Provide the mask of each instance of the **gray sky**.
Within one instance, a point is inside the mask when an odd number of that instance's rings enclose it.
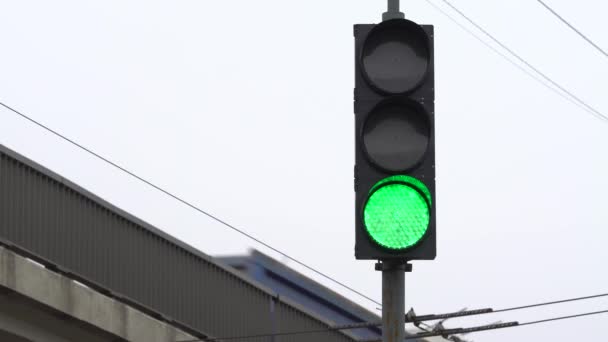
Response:
[[[377,22],[386,3],[382,0],[299,1],[212,1],[196,0],[164,1],[13,1],[0,1],[0,100],[284,251],[380,300],[380,278],[372,263],[354,260],[354,198],[352,175],[354,161],[353,72],[353,24]],[[499,57],[422,0],[403,1],[408,19],[435,25],[438,242],[438,259],[433,262],[417,262],[407,280],[406,305],[421,313],[446,312],[466,308],[503,307],[608,292],[608,275],[605,269],[608,216],[608,124],[559,97]],[[132,179],[1,108],[0,142],[61,174],[120,207],[211,255],[243,253],[252,246],[274,257],[281,257]],[[453,0],[454,4],[537,67],[602,112],[608,113],[608,60],[532,0],[498,1]],[[477,341],[565,341],[602,339],[607,316],[596,317],[475,334],[470,337]],[[547,2],[606,50],[608,46],[607,6],[599,1],[552,0]],[[525,321],[608,308],[608,299],[573,304],[451,322],[453,326],[492,322],[500,319]],[[371,309],[376,306],[302,269],[308,275]]]

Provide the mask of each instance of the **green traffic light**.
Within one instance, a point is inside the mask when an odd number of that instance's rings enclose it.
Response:
[[[430,222],[430,215],[431,195],[427,187],[420,181],[414,178],[407,176],[398,175],[387,178],[377,183],[371,190],[363,212],[364,225],[369,235],[376,243],[385,248],[393,250],[402,250],[416,245],[425,235]]]

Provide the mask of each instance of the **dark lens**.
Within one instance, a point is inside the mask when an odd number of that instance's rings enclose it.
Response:
[[[404,93],[413,90],[424,79],[429,62],[429,55],[427,37],[423,30],[415,25],[415,30],[408,26],[390,25],[388,26],[378,26],[376,30],[371,32],[364,45],[362,58],[363,68],[369,79],[375,86],[386,92],[394,94]]]
[[[409,106],[397,104],[391,104],[378,107],[367,119],[363,130],[363,142],[368,156],[374,164],[386,170],[394,172],[404,171],[416,165],[426,153],[430,137],[430,128],[423,112]]]

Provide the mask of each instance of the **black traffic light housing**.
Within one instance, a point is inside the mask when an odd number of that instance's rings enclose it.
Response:
[[[355,255],[357,259],[374,259],[433,260],[436,255],[436,220],[434,118],[434,54],[433,26],[417,24],[406,19],[393,19],[377,24],[354,25],[355,47],[355,94],[354,98],[356,145],[355,183],[356,201],[356,236]],[[387,248],[375,241],[367,230],[364,218],[364,208],[372,193],[377,190],[376,183],[395,175],[401,175],[414,178],[423,183],[429,191],[419,192],[426,195],[429,208],[428,226],[424,235],[416,244],[402,249]]]

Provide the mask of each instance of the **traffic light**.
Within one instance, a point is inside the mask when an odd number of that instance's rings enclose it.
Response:
[[[434,131],[434,72],[433,27],[428,25],[419,25],[406,19],[391,19],[378,24],[355,25],[354,30],[356,51],[355,82],[356,159],[355,172],[356,214],[356,236],[355,255],[357,259],[376,259],[433,260],[436,255],[436,240],[435,225],[436,219]]]

